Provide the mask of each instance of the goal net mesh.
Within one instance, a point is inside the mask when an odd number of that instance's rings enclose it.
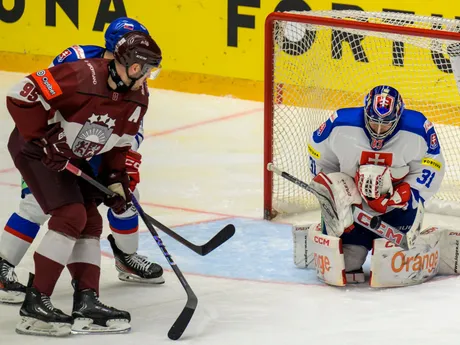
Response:
[[[275,20],[272,31],[266,33],[274,44],[270,56],[266,55],[266,59],[273,59],[273,78],[266,78],[266,83],[271,83],[273,105],[271,139],[272,161],[276,166],[306,182],[311,180],[307,143],[313,132],[338,108],[362,106],[364,97],[374,86],[384,84],[395,87],[402,95],[407,108],[419,111],[435,124],[447,168],[445,179],[435,199],[458,202],[460,197],[460,96],[452,70],[451,59],[460,53],[460,47],[456,41],[409,35],[400,31],[401,27],[454,32],[460,32],[460,21],[433,17],[426,17],[395,13],[373,13],[357,11],[317,11],[313,12],[291,12],[305,16],[343,19],[354,22],[391,25],[395,31],[390,33],[378,32],[367,26],[353,29],[320,25],[284,20]],[[289,213],[300,212],[317,207],[316,199],[304,190],[274,173],[271,185],[272,204],[277,213]]]

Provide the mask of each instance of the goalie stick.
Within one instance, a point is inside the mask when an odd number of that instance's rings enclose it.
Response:
[[[134,196],[133,197],[133,202],[139,214],[160,248],[165,257],[187,293],[187,301],[185,307],[168,332],[168,337],[173,340],[179,339],[185,330],[191,319],[196,309],[198,302],[197,297],[193,291],[180,270],[168,252],[162,241]],[[70,172],[80,177],[100,190],[110,196],[118,195],[70,163],[68,163],[66,169]]]
[[[406,234],[386,223],[382,221],[380,216],[373,216],[354,206],[353,211],[354,222],[377,234],[382,237],[406,250],[413,246],[413,242],[412,240],[409,246]],[[297,185],[311,193],[317,196],[318,192],[313,189],[306,183],[286,172],[279,169],[272,163],[267,163],[267,169]],[[330,202],[326,209],[327,213],[333,211],[334,216],[337,217],[337,214],[331,202]]]

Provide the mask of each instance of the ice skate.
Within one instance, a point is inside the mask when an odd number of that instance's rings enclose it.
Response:
[[[0,257],[0,302],[5,303],[14,304],[23,303],[26,291],[26,287],[19,282],[16,275],[14,271],[14,267],[5,260]]]
[[[16,332],[20,334],[35,335],[50,336],[59,337],[66,336],[70,334],[73,321],[72,317],[64,313],[60,310],[54,307],[51,302],[50,297],[41,293],[32,286],[33,275],[32,274],[26,291],[25,298],[20,310],[21,319],[16,328]]]
[[[130,282],[136,282],[152,284],[161,284],[165,282],[163,276],[163,270],[161,266],[155,263],[148,261],[147,258],[136,253],[132,254],[125,254],[117,247],[113,236],[109,234],[108,239],[112,248],[116,262],[115,261],[116,268],[119,273],[118,277],[120,280]]]
[[[100,302],[98,297],[95,291],[90,289],[86,289],[78,291],[78,283],[74,282],[75,289],[72,316],[74,319],[74,323],[72,329],[72,334],[89,334],[98,333],[102,334],[107,333],[123,333],[128,332],[131,328],[130,322],[131,318],[129,312],[120,310],[107,306]]]

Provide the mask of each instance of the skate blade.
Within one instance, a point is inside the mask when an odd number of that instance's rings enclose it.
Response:
[[[10,304],[19,304],[23,302],[25,297],[25,293],[24,292],[12,291],[0,290],[0,301],[1,303]]]
[[[142,278],[136,275],[129,273],[123,272],[119,272],[118,277],[121,281],[136,283],[151,284],[161,284],[165,283],[165,281],[163,277],[151,278],[150,279],[146,278]]]
[[[16,331],[18,334],[31,335],[47,336],[56,337],[63,337],[67,336],[71,334],[71,324],[67,323],[46,322],[32,318],[28,317],[21,317],[20,321],[16,327]]]
[[[110,334],[125,333],[130,331],[131,327],[130,323],[125,319],[120,319],[108,320],[106,323],[106,327],[94,324],[92,319],[88,318],[76,318],[72,327],[71,332],[73,334]]]

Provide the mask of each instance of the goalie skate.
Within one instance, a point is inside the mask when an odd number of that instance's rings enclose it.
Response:
[[[10,265],[5,259],[0,258],[0,302],[5,303],[11,304],[15,304],[22,303],[24,300],[26,289],[26,287],[20,283],[19,283],[15,272],[14,271],[14,266]]]
[[[153,284],[163,284],[165,281],[163,277],[163,270],[161,266],[155,263],[148,261],[147,258],[136,253],[132,254],[126,254],[119,249],[116,245],[115,240],[112,235],[108,235],[108,239],[112,248],[116,262],[115,261],[116,268],[119,273],[118,278],[123,281],[130,282],[135,282]]]
[[[92,334],[123,333],[127,332],[131,329],[130,320],[130,314],[126,311],[119,310],[115,308],[107,306],[100,302],[98,297],[95,291],[90,289],[86,289],[78,291],[77,283],[73,282],[75,288],[73,309],[72,316],[74,319],[74,323],[71,332],[74,334]]]

